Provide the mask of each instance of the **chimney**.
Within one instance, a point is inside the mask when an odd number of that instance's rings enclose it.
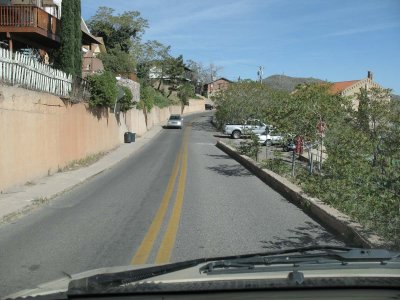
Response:
[[[373,80],[373,73],[370,71],[368,71],[368,76],[367,77],[372,80]]]

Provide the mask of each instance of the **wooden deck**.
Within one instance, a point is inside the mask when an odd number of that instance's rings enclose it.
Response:
[[[59,34],[60,30],[60,20],[48,13],[44,10],[36,6],[26,5],[19,5],[17,6],[0,6],[0,33],[5,33],[13,39],[19,40],[22,42],[34,40],[43,45],[52,46],[60,42],[60,38]]]

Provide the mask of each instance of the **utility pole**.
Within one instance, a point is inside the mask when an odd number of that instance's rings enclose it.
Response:
[[[214,66],[211,62],[210,67],[210,73],[211,77],[210,75],[211,79],[211,83],[212,82],[215,80],[214,75]]]
[[[263,66],[259,66],[259,69],[257,73],[259,80],[260,83],[262,83],[263,75],[264,71],[264,67]]]

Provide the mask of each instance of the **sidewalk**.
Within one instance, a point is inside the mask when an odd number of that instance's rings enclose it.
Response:
[[[122,160],[127,158],[137,151],[146,144],[162,130],[162,124],[158,124],[148,131],[141,137],[136,139],[136,142],[129,144],[122,144],[116,149],[110,152],[90,166],[67,172],[57,173],[51,176],[45,177],[35,181],[34,185],[27,185],[21,186],[14,191],[4,194],[0,194],[0,224],[10,222],[19,217],[22,216],[35,208],[45,204],[52,199],[72,189],[78,185],[110,168],[114,165]]]

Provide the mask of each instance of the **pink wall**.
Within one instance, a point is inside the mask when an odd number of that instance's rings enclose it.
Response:
[[[81,103],[72,105],[55,96],[14,87],[0,86],[0,191],[4,191],[16,185],[23,184],[30,180],[51,174],[74,160],[80,159],[92,154],[110,150],[122,143],[124,131],[135,131],[139,137],[152,127],[165,121],[171,113],[180,113],[180,107],[154,108],[148,115],[148,123],[146,127],[145,117],[142,111],[133,109],[124,114],[120,114],[119,123],[115,115],[104,109],[92,112],[87,104]],[[204,111],[204,100],[191,100],[190,105],[185,108],[185,113]]]

